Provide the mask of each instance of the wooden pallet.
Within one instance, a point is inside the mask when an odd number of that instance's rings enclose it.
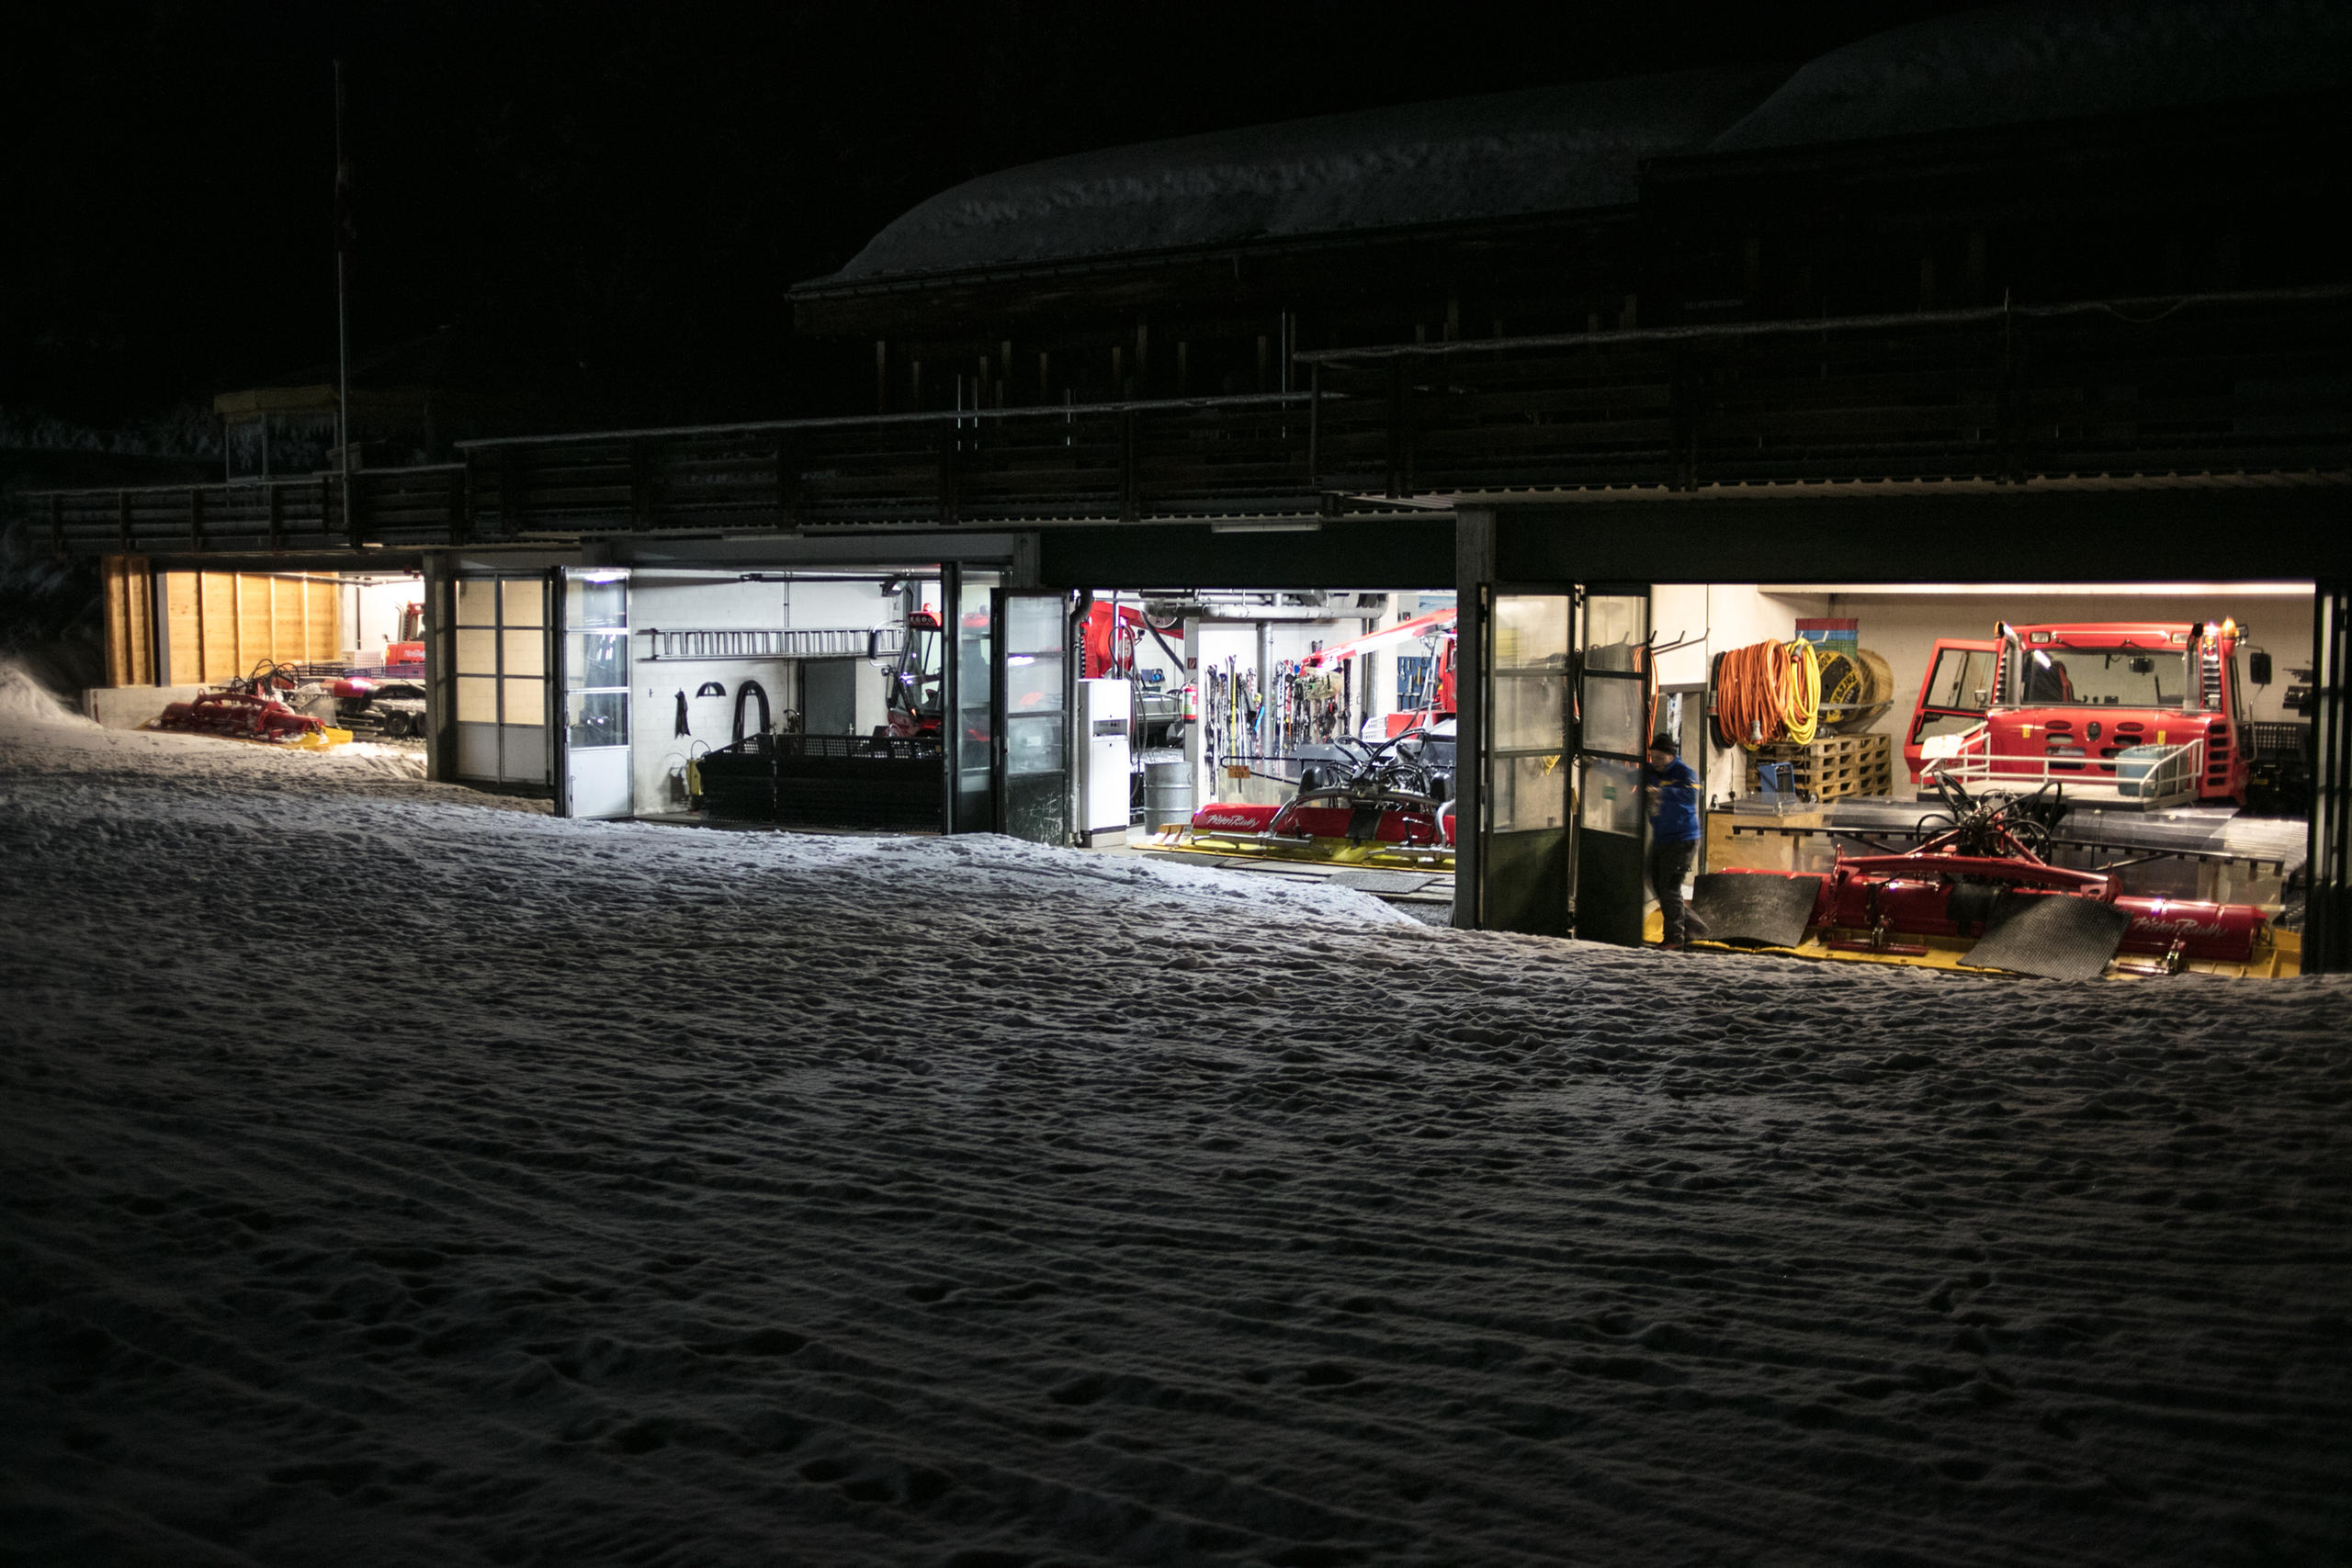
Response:
[[[1769,744],[1748,752],[1745,784],[1749,794],[1761,790],[1760,763],[1789,762],[1795,791],[1819,800],[1858,795],[1890,793],[1892,785],[1892,737],[1877,735],[1822,737],[1806,745],[1781,742]]]

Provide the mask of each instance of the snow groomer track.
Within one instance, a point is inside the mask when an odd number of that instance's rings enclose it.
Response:
[[[1689,958],[1422,927],[1356,894],[976,839],[887,841],[677,832],[546,818],[412,779],[361,748],[293,757],[204,739],[103,733],[40,708],[18,682],[0,723],[0,1487],[12,1562],[824,1564],[2323,1563],[2352,1540],[2352,1213],[2344,984],[1966,987],[1922,975]]]

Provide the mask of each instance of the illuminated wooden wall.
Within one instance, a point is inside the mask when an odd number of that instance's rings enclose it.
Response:
[[[101,558],[100,570],[107,682],[111,686],[156,684],[153,581],[146,558],[135,556],[107,556]]]
[[[288,662],[338,660],[342,655],[338,581],[333,578],[242,573],[174,571],[163,575],[169,684],[214,682],[250,673],[262,660]]]

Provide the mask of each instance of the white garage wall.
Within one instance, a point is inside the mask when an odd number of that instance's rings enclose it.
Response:
[[[1796,619],[1830,615],[1826,595],[1781,593],[1753,583],[1724,584],[1655,584],[1652,588],[1652,627],[1660,645],[1688,637],[1699,640],[1662,656],[1657,663],[1661,687],[1704,685],[1714,655],[1765,640],[1788,640],[1794,636]],[[1716,749],[1710,743],[1702,773],[1707,799],[1726,799],[1744,786],[1745,761],[1739,750]]]
[[[345,577],[342,589],[342,629],[345,651],[353,655],[351,662],[371,664],[381,663],[387,643],[397,638],[401,611],[410,604],[421,604],[425,598],[421,576],[356,581]]]
[[[673,764],[731,742],[735,694],[744,681],[756,681],[767,694],[772,716],[778,723],[800,704],[797,661],[775,660],[648,660],[651,629],[775,629],[785,627],[874,627],[898,624],[899,597],[883,594],[877,582],[745,582],[731,579],[638,572],[632,576],[632,761],[638,811],[665,810],[669,774]],[[861,734],[887,722],[884,674],[865,666],[857,684],[857,724]],[[686,693],[690,735],[674,736],[675,694]],[[726,697],[695,697],[698,687],[713,680],[726,687]],[[756,723],[756,703],[747,705],[746,723]]]

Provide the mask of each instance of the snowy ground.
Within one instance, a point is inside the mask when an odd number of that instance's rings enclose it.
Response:
[[[1369,899],[983,840],[865,841],[568,823],[400,775],[398,758],[281,756],[222,742],[109,734],[40,713],[21,685],[0,684],[0,1542],[27,1564],[821,1564],[2278,1563],[2339,1561],[2352,1537],[2352,990],[2336,982],[2016,985],[1625,952],[1404,924]]]

